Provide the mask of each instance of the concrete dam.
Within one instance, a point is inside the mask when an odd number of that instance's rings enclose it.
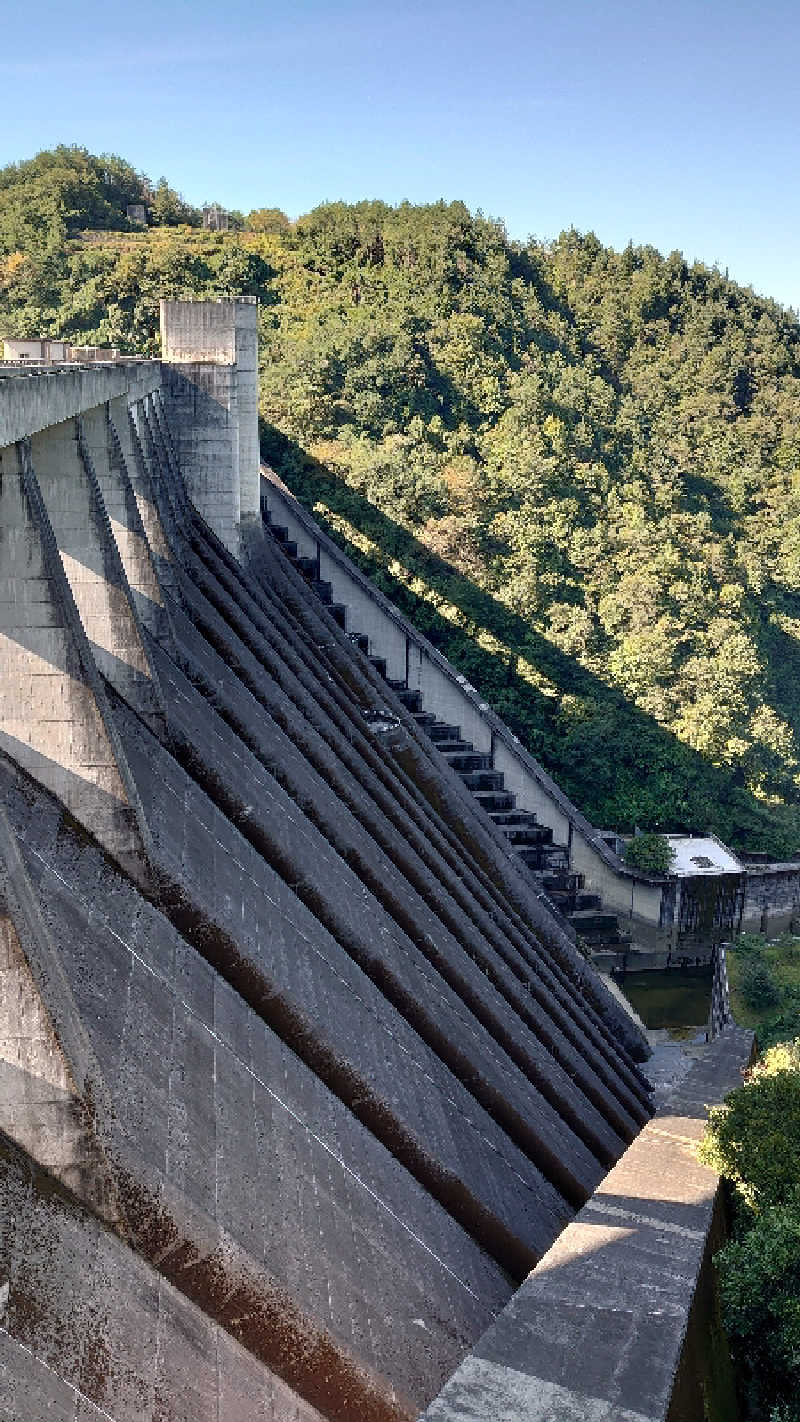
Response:
[[[424,647],[353,570],[358,628],[331,595],[324,539],[258,461],[256,305],[243,300],[162,303],[162,359],[0,370],[0,1419],[119,1422],[409,1422],[413,1419],[700,1419],[710,1366],[702,1330],[711,1312],[708,1252],[720,1229],[717,1179],[692,1156],[707,1106],[738,1082],[747,1035],[727,1028],[654,1117],[643,1036],[587,960],[530,869],[538,821],[487,801],[475,697],[446,665],[422,672]]]

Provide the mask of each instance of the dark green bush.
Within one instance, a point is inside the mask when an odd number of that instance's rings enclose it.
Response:
[[[764,934],[753,932],[746,932],[741,934],[736,938],[734,946],[737,952],[744,954],[757,953],[763,953],[766,946],[766,938]]]
[[[731,1181],[739,1207],[735,1237],[717,1256],[726,1328],[743,1377],[750,1422],[800,1422],[800,1182],[797,1175],[800,1156],[800,1038],[782,1042],[765,1053],[740,1088],[730,1094],[723,1105],[712,1110],[699,1157]]]
[[[778,1005],[781,997],[780,988],[772,970],[764,958],[756,952],[752,952],[741,965],[739,977],[739,989],[746,1004],[755,1011],[762,1011]]]
[[[629,841],[625,849],[625,861],[633,867],[649,872],[665,874],[669,872],[675,857],[675,853],[665,836],[657,833],[643,833]]]

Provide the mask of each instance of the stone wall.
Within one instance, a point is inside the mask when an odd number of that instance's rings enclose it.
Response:
[[[796,863],[766,864],[762,866],[748,866],[745,873],[745,893],[741,926],[743,931],[762,932],[772,936],[789,931],[797,931],[800,921],[800,864]]]

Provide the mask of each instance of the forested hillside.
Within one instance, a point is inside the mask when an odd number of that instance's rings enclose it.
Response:
[[[23,166],[0,173],[0,333],[46,333],[156,351],[159,295],[253,293],[262,298],[264,450],[291,486],[498,709],[594,823],[620,828],[712,828],[732,843],[784,855],[800,848],[800,326],[795,316],[706,268],[642,247],[613,252],[590,235],[567,232],[553,243],[510,243],[501,225],[455,204],[391,208],[378,203],[324,205],[292,225],[276,208],[253,213],[241,232],[213,234],[154,215],[146,232],[110,231],[102,180],[82,202],[74,187],[47,240],[26,221]]]

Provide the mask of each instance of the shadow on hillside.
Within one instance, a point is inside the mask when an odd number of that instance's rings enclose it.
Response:
[[[800,843],[800,830],[790,810],[773,812],[745,789],[741,770],[717,767],[559,648],[385,514],[331,470],[273,428],[262,424],[262,449],[266,458],[311,512],[318,502],[338,515],[379,550],[367,554],[316,510],[314,515],[343,549],[436,647],[465,675],[594,824],[630,832],[636,825],[644,829],[713,831],[733,846],[785,855]],[[453,622],[424,597],[416,595],[388,566],[395,560],[435,593],[438,603],[458,609],[458,622]],[[499,651],[480,646],[479,635],[484,628],[503,648]],[[547,690],[522,675],[521,662],[530,663]]]

